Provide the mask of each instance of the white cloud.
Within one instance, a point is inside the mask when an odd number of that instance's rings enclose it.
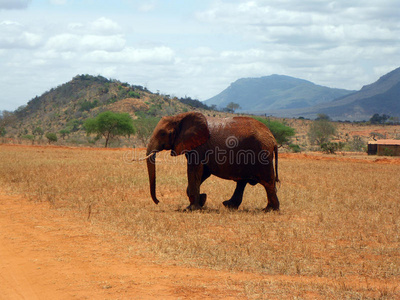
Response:
[[[84,59],[92,62],[115,63],[125,64],[134,63],[142,63],[159,65],[166,64],[172,64],[174,61],[174,51],[170,48],[163,46],[159,47],[149,48],[136,48],[128,47],[119,52],[111,53],[107,51],[97,50],[86,54]]]
[[[107,36],[85,35],[82,36],[73,34],[66,33],[51,37],[48,41],[46,45],[46,49],[51,49],[57,51],[62,51],[83,52],[99,50],[114,52],[117,51],[121,51],[124,47],[126,42],[124,38],[120,36]]]
[[[38,34],[30,32],[21,24],[17,22],[13,21],[4,21],[0,23],[0,49],[16,49],[20,48],[24,49],[31,48],[35,48],[39,46],[43,38]]]
[[[110,52],[115,52],[120,51],[124,49],[126,43],[125,39],[121,36],[120,35],[110,36],[88,35],[84,36],[80,39],[80,45],[83,49],[87,51],[98,50],[102,50]]]
[[[103,35],[111,35],[116,34],[121,32],[121,27],[115,22],[107,18],[103,17],[102,17],[98,19],[90,23],[89,23],[88,27],[91,32]]]

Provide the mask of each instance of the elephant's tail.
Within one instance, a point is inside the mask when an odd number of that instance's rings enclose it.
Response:
[[[278,182],[279,182],[278,169],[278,146],[276,145],[274,146],[275,162],[275,181]]]

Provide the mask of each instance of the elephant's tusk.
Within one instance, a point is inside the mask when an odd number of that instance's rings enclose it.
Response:
[[[155,152],[153,152],[143,158],[141,158],[135,159],[137,158],[132,159],[132,161],[142,161],[147,160],[147,159],[155,154]]]

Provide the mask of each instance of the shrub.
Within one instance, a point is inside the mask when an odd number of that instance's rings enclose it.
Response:
[[[295,144],[290,144],[289,147],[292,151],[292,152],[297,153],[301,152],[301,149],[299,145]]]
[[[132,98],[136,98],[138,99],[140,98],[140,94],[137,92],[133,91],[129,91],[128,93],[128,97]]]
[[[50,133],[46,133],[46,135],[45,135],[48,140],[49,144],[51,144],[53,142],[57,142],[58,140],[57,135],[54,133],[48,132]]]
[[[344,143],[340,142],[339,143],[333,142],[325,142],[327,143],[323,143],[320,145],[321,149],[324,153],[331,154],[335,154],[336,152],[337,151],[342,150],[345,145]]]
[[[333,136],[336,132],[336,127],[329,121],[325,119],[320,119],[318,120],[313,122],[310,126],[308,134],[309,139],[312,144],[316,144],[322,146],[322,144],[328,144],[329,141],[331,136]]]
[[[95,100],[92,102],[85,100],[84,101],[80,103],[80,107],[79,111],[89,111],[94,108],[98,106],[99,102],[98,100]]]
[[[268,119],[261,117],[252,117],[255,119],[261,122],[267,126],[270,130],[274,136],[278,144],[283,145],[283,144],[287,144],[290,142],[290,138],[295,135],[295,130],[291,127],[287,126],[280,122],[276,121],[271,121]]]

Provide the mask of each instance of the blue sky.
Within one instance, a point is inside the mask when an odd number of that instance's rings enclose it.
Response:
[[[171,0],[112,0],[0,0],[0,110],[13,110],[46,91],[70,80],[77,74],[100,75],[143,86],[151,90],[179,97],[187,96],[205,100],[219,93],[239,78],[264,76],[278,74],[293,76],[331,87],[357,89],[376,80],[381,76],[400,66],[400,0],[338,0],[334,1],[308,0],[254,0],[250,1],[206,0],[197,1]]]

